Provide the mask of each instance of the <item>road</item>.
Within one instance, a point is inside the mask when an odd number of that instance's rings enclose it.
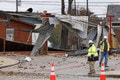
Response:
[[[2,68],[1,71],[8,72],[12,72],[14,73],[4,75],[0,75],[0,80],[49,80],[50,72],[51,68],[51,64],[54,63],[55,65],[55,72],[57,80],[86,80],[84,79],[89,80],[99,80],[99,77],[94,77],[88,76],[89,68],[88,64],[87,63],[87,57],[85,56],[81,56],[69,57],[67,58],[62,55],[47,55],[45,56],[40,56],[32,57],[32,61],[31,62],[27,62],[23,63],[13,66],[5,68]],[[120,62],[118,61],[120,61],[119,57],[120,57],[119,55],[114,55],[116,56],[111,56],[109,59],[109,67],[107,72],[110,71],[120,70],[119,68],[120,64]],[[23,55],[18,55],[12,56],[8,55],[10,56],[5,56],[7,57],[15,59],[20,60],[24,59],[26,57]],[[96,62],[96,73],[98,74],[100,73],[100,69],[98,65],[99,62]],[[120,78],[111,78],[107,77],[107,80],[120,80]]]

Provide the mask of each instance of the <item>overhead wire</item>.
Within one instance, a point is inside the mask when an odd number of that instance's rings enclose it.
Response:
[[[44,5],[57,6],[61,6],[61,4],[55,4],[51,3],[53,4],[49,3],[21,3],[23,4],[27,4],[40,5]],[[106,7],[108,5],[88,5],[91,7]],[[87,6],[85,5],[81,4],[83,5],[78,5],[81,6]],[[12,3],[14,2],[9,2]],[[67,4],[66,6],[68,6]]]
[[[45,2],[49,3],[47,2],[52,3],[62,3],[59,1],[43,1],[45,0],[41,1],[37,1],[39,0],[35,1],[30,1],[32,0],[27,1],[23,0],[25,1],[22,0],[21,2]],[[112,1],[108,2],[107,0],[106,2],[102,1],[101,2],[97,1],[99,2],[88,2],[91,3],[120,3],[119,1],[114,2]],[[1,0],[0,2],[15,2],[17,1],[9,0]],[[75,3],[87,3],[85,2],[75,1],[77,2]],[[67,3],[69,2],[64,2]]]
[[[58,1],[32,1],[30,0],[30,1],[21,1],[22,4],[32,4],[32,5],[48,5],[48,6],[61,6],[61,4],[58,4],[59,3],[62,3]],[[109,5],[108,3],[116,3],[119,4],[120,2],[89,2],[89,3],[95,3],[95,4],[89,4],[89,7],[106,7],[107,5]],[[78,6],[79,5],[80,7],[86,7],[86,2],[76,2]],[[13,1],[13,0],[2,0],[2,1],[0,1],[0,2],[7,2],[7,3],[16,3],[16,1]],[[85,4],[78,4],[78,3],[85,3]],[[68,4],[65,4],[66,6],[68,6]],[[65,3],[68,3],[68,2],[65,2]],[[41,2],[40,4],[39,2]],[[104,5],[103,3],[105,3]],[[102,6],[101,3],[102,3]],[[97,4],[96,4],[97,3]],[[107,4],[106,3],[107,3]],[[98,5],[99,4],[99,5]]]
[[[62,6],[59,4],[57,4],[62,2],[58,2],[56,1],[55,3],[54,1],[21,1],[22,2],[22,4],[33,4],[33,5],[51,5],[51,6]],[[106,7],[108,5],[108,3],[120,3],[120,2],[89,2],[90,3],[90,5],[89,5],[90,7]],[[1,2],[13,3],[14,2],[15,3],[16,1],[7,1],[7,0],[2,0],[2,1],[0,1]],[[79,21],[87,24],[96,25],[92,23],[88,23],[89,22]],[[19,30],[19,31],[23,31],[23,32],[32,32],[28,30],[28,31],[25,31],[25,30]],[[93,5],[93,4],[91,4],[91,3],[100,4],[102,3],[102,5]],[[76,2],[78,4],[79,3],[80,4],[80,3],[86,3],[86,2]],[[106,14],[97,14],[97,15],[106,15]],[[79,6],[87,6],[82,4],[82,5]],[[42,2],[42,3],[38,3],[38,2]],[[68,2],[65,2],[65,3],[68,3]],[[65,5],[68,6],[68,5]],[[103,4],[104,3],[104,5]],[[105,5],[106,4],[106,5]],[[96,15],[96,14],[95,15]],[[18,29],[17,29],[18,30]]]
[[[48,5],[48,6],[61,6],[61,4],[58,4],[58,3],[62,3],[58,1],[32,1],[33,0],[25,1],[25,0],[24,1],[23,0],[21,1],[22,2],[22,4],[32,4],[32,5]],[[93,8],[92,7],[95,7],[95,8],[104,8],[104,7],[107,7],[109,5],[108,3],[118,3],[119,4],[120,2],[89,2],[90,4],[89,4],[89,7]],[[13,0],[1,0],[0,2],[15,3],[16,1],[13,1]],[[79,5],[79,7],[86,7],[86,4],[78,4]],[[78,1],[76,3],[86,3],[86,2],[79,2]],[[64,5],[68,6],[67,4]],[[68,2],[65,2],[65,3],[68,3]],[[95,4],[92,4],[92,3],[95,3]],[[41,2],[40,4],[39,2]],[[103,3],[105,3],[104,5]],[[107,3],[107,4],[106,3]],[[98,5],[97,5],[98,4]]]
[[[30,2],[33,3],[43,2],[46,3],[62,3],[58,1],[24,1],[22,0],[21,2],[27,3],[25,2],[30,3]],[[103,4],[109,3],[113,3],[111,4],[116,3],[120,3],[120,2],[89,2],[90,5],[91,3],[94,4],[92,3],[98,4],[102,4],[105,3]],[[0,1],[1,2],[15,2],[17,1],[9,0],[4,0]],[[81,2],[77,1],[76,3],[82,3],[86,4],[86,2]],[[67,3],[69,2],[64,2]]]

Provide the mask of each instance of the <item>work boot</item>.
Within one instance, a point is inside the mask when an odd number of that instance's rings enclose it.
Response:
[[[93,72],[89,72],[88,75],[92,75],[96,73],[95,72],[91,73]]]
[[[88,75],[91,75],[93,73],[89,72]]]
[[[99,66],[100,67],[101,67],[100,63]]]
[[[108,67],[110,66],[106,66],[104,67]]]

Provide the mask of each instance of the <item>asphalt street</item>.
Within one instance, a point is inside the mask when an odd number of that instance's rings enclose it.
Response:
[[[50,72],[51,68],[51,64],[54,63],[55,65],[55,72],[57,80],[89,80],[99,80],[100,70],[99,66],[99,62],[96,62],[96,72],[97,76],[90,76],[88,75],[89,69],[89,67],[87,63],[87,58],[86,56],[82,56],[68,57],[67,58],[62,55],[47,55],[45,56],[41,56],[31,57],[32,59],[32,61],[28,62],[26,62],[9,67],[3,68],[1,68],[2,73],[3,72],[6,72],[6,74],[4,74],[0,75],[0,80],[32,80],[49,80]],[[114,71],[114,75],[118,75],[119,77],[120,70],[119,72],[120,60],[119,55],[109,56],[109,68],[106,69],[106,74],[111,73]],[[25,56],[24,55],[20,55],[8,56],[7,55],[3,57],[10,57],[8,58],[19,60],[17,61],[24,60]],[[113,77],[115,76],[109,77],[108,75],[107,80],[120,80],[120,78],[118,77]]]

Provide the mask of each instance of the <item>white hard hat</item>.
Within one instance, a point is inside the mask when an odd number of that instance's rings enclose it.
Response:
[[[107,39],[107,36],[104,36],[104,39]]]
[[[88,43],[93,43],[92,39],[91,41],[90,39]]]
[[[65,54],[65,57],[68,57],[68,54]]]

